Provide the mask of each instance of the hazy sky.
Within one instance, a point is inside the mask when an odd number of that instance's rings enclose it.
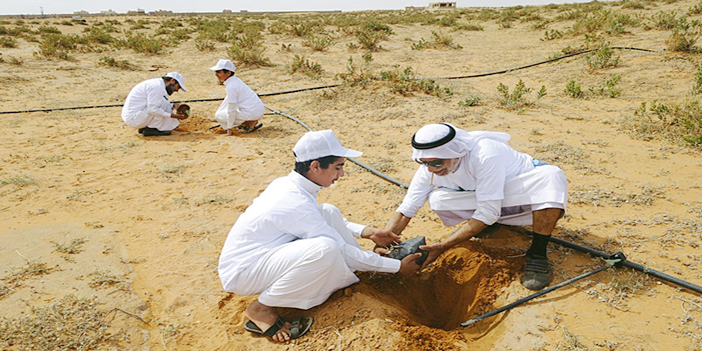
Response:
[[[148,12],[158,10],[171,10],[175,12],[221,12],[224,8],[237,12],[241,10],[247,10],[251,12],[264,11],[336,10],[349,11],[380,9],[403,9],[407,6],[425,6],[430,2],[439,2],[435,0],[423,1],[419,0],[347,0],[343,1],[335,0],[261,0],[257,1],[207,0],[203,1],[181,0],[123,0],[119,1],[109,0],[0,0],[0,15],[27,14],[40,14],[43,9],[43,14],[68,14],[83,10],[94,13],[111,9],[119,13],[125,13],[130,10],[142,9]],[[457,0],[457,7],[494,7],[559,3],[589,2],[590,0]]]

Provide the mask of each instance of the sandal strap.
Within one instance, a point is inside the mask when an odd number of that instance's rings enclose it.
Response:
[[[283,327],[285,322],[283,318],[279,316],[275,323],[268,328],[268,329],[262,334],[268,337],[272,337]]]

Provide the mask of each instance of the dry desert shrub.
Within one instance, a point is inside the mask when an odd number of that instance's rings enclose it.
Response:
[[[434,49],[441,49],[445,48],[454,49],[462,49],[462,46],[453,42],[453,37],[445,33],[441,32],[431,31],[432,37],[430,41],[423,38],[417,43],[411,45],[412,50],[421,50],[429,48]]]
[[[536,101],[530,101],[528,97],[532,91],[532,88],[527,87],[524,82],[520,79],[511,92],[510,92],[508,87],[502,83],[499,84],[497,88],[498,94],[498,99],[501,107],[511,110],[522,112],[528,107],[532,106],[546,95],[546,89],[544,85],[537,93]]]
[[[40,308],[30,306],[32,310],[31,314],[21,317],[9,319],[4,318],[0,327],[0,342],[6,347],[22,350],[94,350],[109,341],[108,325],[104,320],[106,313],[98,309],[96,298],[78,298],[72,295],[68,295],[48,306]]]
[[[275,66],[269,59],[263,55],[266,49],[263,45],[263,39],[260,32],[247,32],[242,34],[237,35],[233,42],[232,46],[227,49],[229,55],[232,60],[240,64],[247,66],[270,67]]]
[[[46,263],[34,261],[28,261],[26,265],[17,269],[16,269],[6,276],[1,279],[3,282],[0,286],[0,299],[5,297],[12,293],[14,289],[21,286],[21,282],[32,277],[47,274],[59,268],[57,267],[48,267]]]

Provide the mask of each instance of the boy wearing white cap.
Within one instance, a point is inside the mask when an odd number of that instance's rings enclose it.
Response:
[[[263,103],[256,93],[235,75],[236,68],[230,60],[224,59],[220,59],[215,66],[209,68],[216,73],[215,74],[221,84],[225,86],[226,96],[222,103],[215,113],[215,118],[228,135],[232,135],[234,126],[242,130],[246,133],[250,133],[262,127],[262,123],[257,122],[263,115],[265,111]]]
[[[317,204],[317,194],[322,188],[331,186],[343,174],[346,157],[357,157],[363,153],[342,146],[331,130],[307,132],[292,148],[296,159],[295,170],[286,176],[273,181],[239,217],[228,235],[220,256],[218,271],[224,290],[241,295],[260,294],[257,300],[247,307],[245,329],[253,333],[266,335],[276,342],[285,342],[302,336],[312,324],[313,318],[300,318],[286,322],[276,311],[277,307],[308,309],[322,303],[335,291],[359,281],[353,271],[371,271],[400,274],[404,276],[415,274],[420,269],[415,261],[421,254],[411,254],[400,261],[362,250],[356,238],[372,239],[377,245],[385,247],[399,241],[399,237],[388,230],[374,228],[350,222],[344,218],[338,208],[329,204]]]
[[[169,102],[168,97],[173,93],[181,89],[185,92],[187,92],[184,86],[184,77],[179,72],[169,72],[161,78],[155,78],[144,81],[133,87],[129,93],[123,106],[121,116],[124,122],[129,126],[134,128],[138,128],[139,133],[145,136],[151,136],[170,135],[172,130],[176,128],[179,124],[179,120],[188,118],[188,115],[182,115],[177,113],[173,113],[174,105]]]
[[[420,163],[402,203],[391,217],[386,227],[399,235],[417,211],[428,200],[431,209],[436,212],[446,226],[453,226],[465,221],[463,226],[441,242],[419,247],[430,252],[425,265],[433,261],[446,250],[478,234],[488,226],[497,223],[509,225],[531,225],[534,233],[532,243],[526,254],[526,263],[521,284],[531,290],[541,290],[550,282],[549,265],[546,253],[547,243],[556,223],[564,213],[567,201],[567,181],[563,171],[559,168],[534,159],[529,155],[517,151],[507,144],[511,136],[505,133],[481,131],[468,132],[447,123],[427,125],[419,129],[412,138],[413,155],[412,159]]]

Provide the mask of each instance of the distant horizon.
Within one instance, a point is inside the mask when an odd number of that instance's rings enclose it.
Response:
[[[370,0],[359,0],[352,3],[344,1],[326,0],[308,0],[304,1],[294,0],[283,1],[275,0],[252,4],[238,1],[220,0],[211,0],[205,3],[193,3],[189,1],[177,0],[157,0],[149,2],[149,8],[142,7],[143,2],[138,0],[124,0],[117,3],[100,0],[66,0],[44,4],[45,0],[28,0],[21,2],[12,2],[5,0],[0,6],[0,16],[35,16],[72,15],[85,10],[91,15],[97,15],[110,10],[122,15],[132,11],[142,10],[146,13],[161,11],[171,11],[175,14],[184,13],[221,13],[225,10],[229,10],[233,13],[247,12],[252,13],[281,12],[330,12],[334,11],[349,12],[377,10],[403,10],[407,7],[427,7],[431,1],[405,0],[388,0],[381,3]],[[552,4],[577,3],[593,2],[593,0],[470,0],[455,1],[457,8],[494,7],[533,6]]]

